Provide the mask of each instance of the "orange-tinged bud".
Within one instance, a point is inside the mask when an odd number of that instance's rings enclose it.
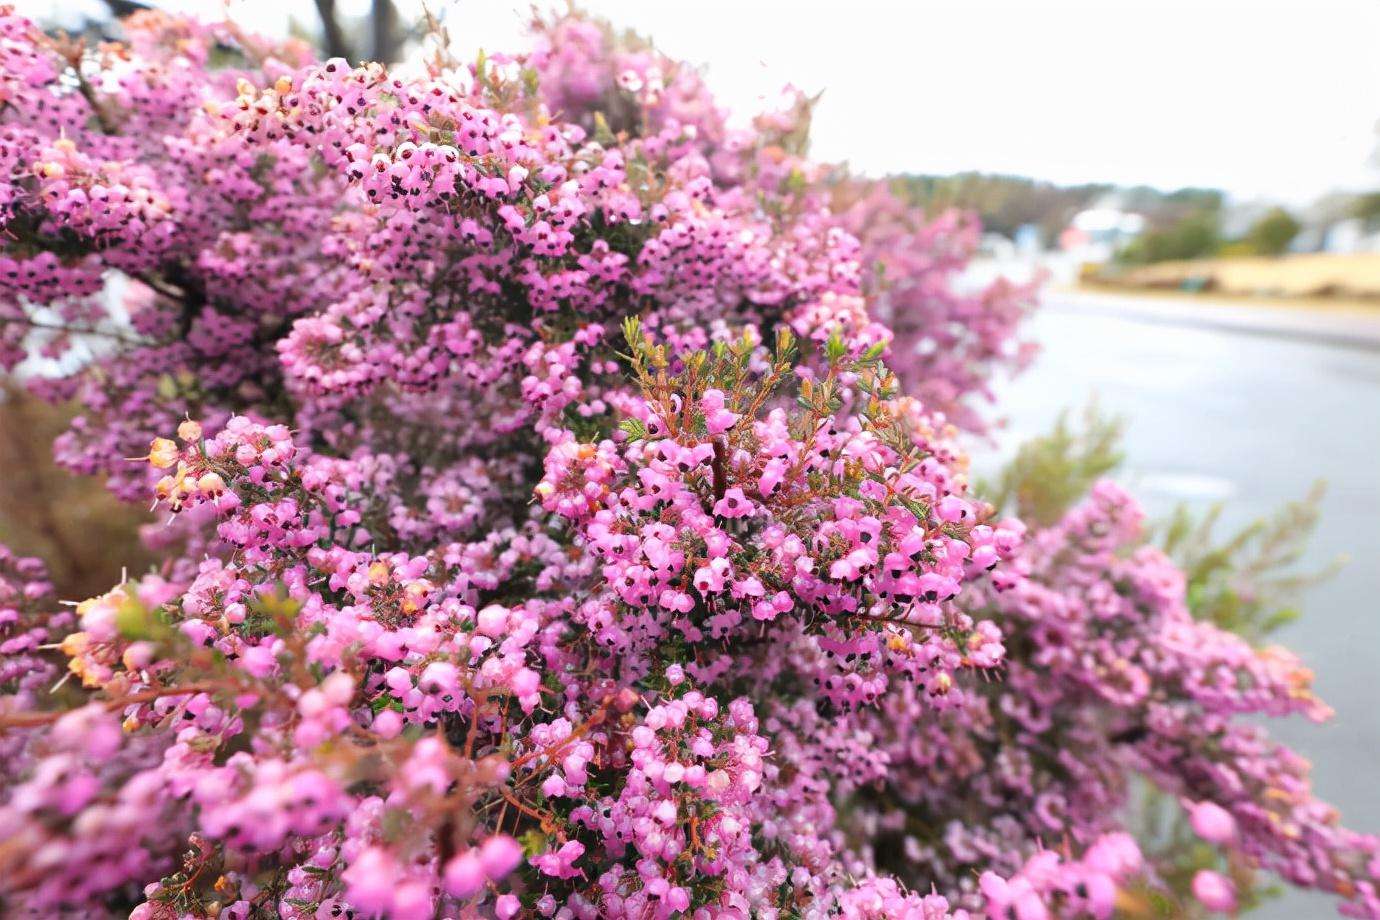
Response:
[[[201,492],[213,496],[217,496],[225,492],[226,488],[226,484],[223,478],[217,473],[213,471],[203,474],[197,481],[197,489]]]
[[[155,484],[155,498],[160,501],[165,501],[171,498],[179,483],[171,476],[164,476]]]
[[[140,670],[152,663],[154,654],[154,646],[146,641],[137,641],[129,645],[122,654],[122,664],[128,669],[132,671]]]
[[[79,631],[68,634],[62,641],[59,647],[63,654],[69,656],[74,656],[78,655],[86,648],[87,642],[87,634]]]
[[[169,439],[159,437],[154,439],[151,443],[148,458],[151,465],[157,468],[164,469],[172,467],[178,460],[180,452],[175,442]]]
[[[422,600],[428,592],[432,591],[432,585],[427,581],[423,579],[408,582],[404,587],[402,606],[403,611],[407,613],[414,613],[421,609]]]

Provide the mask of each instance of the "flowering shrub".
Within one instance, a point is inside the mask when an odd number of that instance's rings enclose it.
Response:
[[[1345,913],[1379,917],[1377,840],[1344,830],[1308,790],[1305,765],[1243,714],[1324,714],[1298,661],[1192,618],[1178,569],[1141,541],[1135,502],[1105,482],[1055,524],[1028,532],[971,491],[956,427],[981,424],[967,403],[994,367],[1023,359],[1012,338],[1030,292],[1005,285],[961,296],[950,285],[971,246],[972,226],[953,216],[927,223],[876,186],[844,179],[802,155],[809,107],[798,100],[734,129],[693,71],[576,16],[538,24],[534,51],[460,65],[440,53],[418,74],[311,58],[304,49],[150,12],[126,20],[127,43],[90,50],[43,34],[8,9],[0,15],[0,328],[8,365],[37,350],[59,359],[91,335],[114,340],[97,358],[34,386],[87,407],[56,446],[61,461],[170,517],[144,536],[163,564],[65,610],[36,562],[0,555],[1,904],[17,914],[236,917],[1107,917],[1129,892],[1162,887],[1161,870],[1119,823],[1135,775],[1182,799],[1196,832],[1222,856],[1191,883],[1203,908],[1234,910],[1237,867],[1259,867],[1340,895]]]

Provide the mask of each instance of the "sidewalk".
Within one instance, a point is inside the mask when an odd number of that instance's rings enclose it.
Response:
[[[1380,310],[1311,309],[1271,304],[1255,306],[1207,297],[1188,299],[1066,290],[1051,290],[1045,296],[1041,309],[1069,313],[1108,314],[1139,322],[1209,328],[1243,334],[1282,338],[1371,351],[1380,351]]]

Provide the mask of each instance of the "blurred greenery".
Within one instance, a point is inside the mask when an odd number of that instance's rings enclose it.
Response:
[[[1224,507],[1219,503],[1199,515],[1182,505],[1165,521],[1148,529],[1147,539],[1162,548],[1185,572],[1187,605],[1194,616],[1234,632],[1256,645],[1299,616],[1298,597],[1304,588],[1331,574],[1339,563],[1314,571],[1300,570],[1307,544],[1318,523],[1323,484],[1318,483],[1301,499],[1287,504],[1274,514],[1221,537],[1217,536]],[[1120,443],[1124,423],[1090,405],[1074,425],[1065,411],[1052,430],[1025,443],[995,482],[977,488],[1000,509],[1013,513],[1030,525],[1047,526],[1057,521],[1098,478],[1116,471],[1123,458]],[[1161,872],[1156,883],[1131,887],[1118,903],[1118,916],[1163,920],[1208,916],[1191,894],[1192,878],[1199,869],[1211,868],[1233,877],[1243,912],[1279,895],[1283,889],[1272,878],[1255,871],[1244,860],[1229,858],[1194,835],[1175,797],[1143,783],[1130,809],[1130,823],[1142,848]]]
[[[1253,224],[1242,241],[1250,248],[1253,254],[1270,256],[1283,254],[1302,229],[1302,225],[1288,211],[1281,207],[1277,207],[1270,210]]]
[[[1187,602],[1194,615],[1257,643],[1299,615],[1295,602],[1305,588],[1333,574],[1343,559],[1316,571],[1299,570],[1310,539],[1317,526],[1325,485],[1319,482],[1302,498],[1223,537],[1218,534],[1224,507],[1220,502],[1197,515],[1185,505],[1178,506],[1168,519],[1149,528],[1147,535],[1185,572]],[[1123,419],[1105,414],[1094,403],[1083,410],[1076,425],[1068,412],[1061,413],[1051,431],[1023,443],[994,483],[979,483],[978,491],[998,508],[1033,526],[1049,527],[1085,495],[1095,481],[1116,471],[1122,461]]]
[[[1052,245],[1078,212],[1098,205],[1103,199],[1113,196],[1119,207],[1144,215],[1152,228],[1169,227],[1191,213],[1220,210],[1224,194],[1218,189],[1185,188],[1167,192],[1147,186],[1119,186],[1107,183],[1090,183],[1066,186],[1015,175],[964,172],[951,175],[910,174],[894,178],[891,183],[893,191],[907,201],[923,207],[931,215],[953,208],[975,212],[982,220],[983,230],[1011,237],[1025,224],[1038,227],[1043,245]]]
[[[1353,216],[1365,222],[1368,228],[1372,228],[1380,223],[1380,192],[1371,192],[1357,197],[1352,204],[1351,211]]]
[[[1201,258],[1216,254],[1222,244],[1219,226],[1219,216],[1216,211],[1200,210],[1183,217],[1168,227],[1148,231],[1130,242],[1117,253],[1116,259],[1124,264],[1135,265],[1165,261]]]
[[[966,172],[948,176],[910,175],[893,180],[894,189],[908,201],[922,206],[932,215],[954,208],[976,212],[982,220],[984,230],[1013,237],[1020,226],[1031,224],[1038,226],[1043,240],[1048,243],[1054,240],[1076,213],[1114,188],[1110,185],[1094,184],[1066,187],[1024,177]]]
[[[999,508],[1009,511],[1029,525],[1048,526],[1054,523],[1085,494],[1095,481],[1116,469],[1124,459],[1119,445],[1125,427],[1122,419],[1103,415],[1093,403],[1083,411],[1081,425],[1070,424],[1068,412],[1061,413],[1052,432],[1024,443],[994,484],[980,486],[980,493]]]
[[[1338,560],[1319,571],[1299,571],[1299,566],[1318,523],[1318,508],[1326,487],[1318,481],[1303,499],[1288,503],[1270,517],[1257,520],[1221,539],[1214,536],[1224,507],[1219,503],[1197,518],[1184,506],[1179,506],[1169,520],[1156,529],[1156,540],[1184,571],[1187,583],[1187,601],[1194,615],[1258,643],[1301,614],[1295,603],[1303,589],[1333,574],[1344,560]]]

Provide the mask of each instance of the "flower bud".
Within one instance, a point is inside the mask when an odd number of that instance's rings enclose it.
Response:
[[[224,493],[226,489],[226,483],[218,473],[213,471],[203,474],[197,481],[197,487],[199,491],[207,495],[214,497]]]
[[[152,466],[161,469],[171,468],[177,461],[181,452],[172,440],[160,437],[153,439],[150,445],[150,451],[147,458]]]
[[[1231,913],[1236,911],[1238,905],[1235,885],[1230,879],[1220,873],[1210,870],[1200,870],[1195,875],[1192,882],[1192,890],[1195,898],[1212,912]]]

